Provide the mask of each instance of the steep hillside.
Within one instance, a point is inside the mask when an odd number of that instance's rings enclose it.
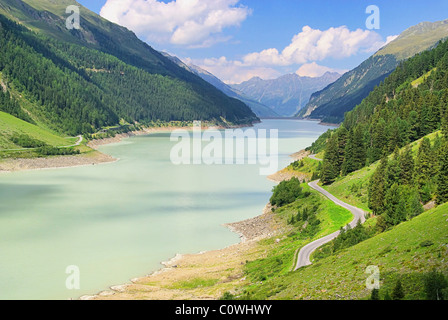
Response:
[[[352,111],[348,113],[343,125],[338,129],[325,133],[313,149],[321,149],[320,145],[325,144],[325,153],[321,165],[314,166],[313,176],[319,176],[327,189],[332,195],[364,210],[369,218],[365,224],[342,232],[337,238],[321,247],[312,256],[313,264],[290,273],[271,273],[272,265],[279,269],[284,262],[280,254],[283,240],[275,249],[268,249],[271,266],[261,259],[250,262],[246,268],[246,276],[252,282],[238,292],[237,297],[245,299],[418,299],[446,299],[448,295],[446,259],[448,255],[447,245],[448,227],[448,112],[447,108],[448,90],[448,41],[406,61]],[[380,287],[379,292],[366,288],[367,266],[377,266],[380,272]],[[303,161],[291,164],[293,170],[305,171],[304,167],[311,168],[310,164]],[[297,237],[302,236],[303,230],[299,229]],[[293,231],[287,238],[296,236]],[[258,276],[268,274],[262,280]],[[301,248],[304,243],[297,242]]]
[[[235,98],[243,102],[250,107],[253,112],[259,117],[265,118],[274,117],[281,117],[270,108],[260,103],[250,99],[246,97],[242,94],[238,92],[230,86],[221,81],[221,80],[209,72],[203,69],[198,66],[192,64],[188,65],[183,62],[178,58],[167,53],[162,53],[163,55],[183,68],[197,75],[227,95],[227,96]]]
[[[398,280],[402,283],[404,294],[404,299],[426,299],[425,279],[434,269],[447,275],[446,265],[442,262],[447,259],[446,239],[448,227],[447,217],[448,205],[445,204],[398,226],[387,232],[379,234],[363,242],[343,250],[312,265],[286,274],[273,275],[261,282],[254,278],[251,285],[245,287],[239,297],[243,299],[322,299],[339,300],[366,299],[370,297],[372,291],[366,288],[366,281],[369,276],[366,272],[366,268],[371,265],[379,267],[380,273],[380,282],[379,299],[384,299],[392,294]],[[258,260],[259,273],[269,272],[269,267]],[[272,256],[273,260],[280,257]],[[253,268],[256,262],[251,262]],[[248,278],[253,274],[248,273]]]
[[[22,146],[18,145],[8,138],[19,135],[26,135],[34,139],[41,141],[52,146],[66,146],[75,144],[75,140],[68,138],[64,138],[40,127],[17,118],[9,114],[0,111],[0,152],[4,149],[11,149],[16,150],[22,149]]]
[[[222,124],[250,123],[258,118],[244,103],[227,96],[199,77],[180,67],[141,41],[130,30],[111,23],[81,6],[81,30],[68,30],[65,26],[65,8],[70,4],[80,5],[74,1],[28,0],[5,0],[0,3],[0,70],[4,83],[8,84],[7,89],[17,92],[27,101],[18,101],[23,112],[49,128],[58,132],[72,135],[95,132],[105,126],[116,125],[122,120],[131,123],[149,124],[153,121],[181,121],[206,120]]]
[[[410,28],[403,32],[400,36],[356,68],[343,75],[339,80],[320,91],[313,94],[308,104],[302,111],[298,113],[299,117],[320,119],[325,122],[329,122],[338,123],[342,121],[345,113],[351,110],[363,100],[370,92],[376,86],[382,81],[398,66],[400,62],[409,58],[416,54],[433,47],[441,40],[448,36],[448,20],[432,23],[425,22]]]
[[[346,114],[344,124],[327,139],[324,161],[322,167],[321,178],[324,183],[331,183],[340,175],[346,175],[363,167],[367,164],[373,163],[410,143],[442,128],[443,136],[447,134],[446,130],[447,118],[446,102],[448,98],[448,84],[447,80],[448,60],[448,42],[442,42],[435,49],[424,52],[406,61],[389,76],[381,85],[377,87],[352,111]]]
[[[285,75],[277,79],[271,80],[263,80],[257,77],[253,78],[248,81],[236,85],[232,85],[232,87],[251,99],[261,103],[269,107],[277,113],[287,117],[295,115],[298,111],[306,105],[310,98],[311,94],[325,87],[336,80],[341,76],[337,73],[326,72],[323,76],[314,78],[308,77],[301,77],[296,74]]]
[[[392,54],[383,56],[371,57],[353,70],[346,73],[340,78],[322,90],[313,93],[308,103],[298,114],[299,117],[317,119],[330,123],[338,123],[342,121],[345,112],[352,110],[359,103],[382,81],[397,67],[398,63],[396,59]]]

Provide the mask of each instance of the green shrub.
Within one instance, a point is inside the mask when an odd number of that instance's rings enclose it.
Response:
[[[44,156],[67,155],[73,155],[80,154],[80,151],[73,148],[60,148],[48,146],[43,146],[45,147],[40,147],[37,151],[39,155]]]
[[[45,142],[35,139],[25,134],[14,134],[10,139],[13,143],[23,148],[37,148],[47,146]]]
[[[280,207],[289,204],[293,202],[301,196],[302,192],[302,188],[300,185],[300,180],[294,177],[290,180],[286,181],[282,181],[280,184],[273,188],[273,194],[270,200],[272,205]]]

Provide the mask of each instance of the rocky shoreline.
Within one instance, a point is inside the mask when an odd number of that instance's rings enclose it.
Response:
[[[178,254],[173,258],[161,264],[165,267],[144,277],[132,279],[131,283],[110,287],[110,289],[91,296],[82,296],[80,300],[113,300],[146,299],[157,300],[182,299],[217,299],[224,293],[222,288],[213,293],[201,289],[185,291],[177,288],[176,284],[207,276],[220,277],[223,287],[242,284],[245,280],[243,270],[244,262],[249,256],[259,258],[265,254],[264,250],[259,250],[258,241],[275,236],[284,232],[286,226],[272,211],[272,206],[268,203],[260,216],[238,222],[226,224],[229,229],[240,235],[241,242],[219,250],[201,252],[197,254]]]
[[[97,139],[89,141],[87,146],[94,150],[94,152],[89,152],[78,155],[44,157],[40,158],[13,158],[0,160],[0,173],[5,173],[19,171],[39,170],[52,169],[57,169],[83,166],[96,165],[115,162],[119,160],[98,151],[100,146],[121,142],[123,139],[135,136],[145,135],[153,133],[168,132],[175,130],[192,130],[192,127],[159,127],[157,128],[147,128],[137,131],[126,133],[118,134],[114,137],[101,139]],[[208,129],[213,127],[203,127],[203,129]]]
[[[286,180],[290,180],[291,178],[295,177],[302,181],[306,181],[310,179],[310,176],[305,174],[299,173],[287,167],[267,177],[270,180],[274,182],[279,183]],[[302,150],[300,150],[300,151],[290,155],[291,158],[293,158],[293,161],[299,161],[309,156],[311,153],[310,151]]]
[[[123,139],[135,136],[145,135],[153,133],[168,132],[175,130],[191,130],[192,127],[161,127],[159,128],[146,128],[138,131],[134,131],[127,133],[118,134],[114,137],[99,139],[95,139],[88,142],[87,146],[93,149],[97,149],[101,146],[121,142]]]
[[[220,289],[213,293],[199,289],[187,291],[175,288],[175,283],[182,283],[205,275],[218,277],[222,288],[228,285],[230,289],[245,282],[243,269],[244,263],[248,257],[255,258],[262,258],[266,251],[259,249],[258,241],[274,237],[278,234],[283,233],[287,227],[272,211],[272,206],[268,203],[263,210],[262,214],[256,217],[242,221],[223,225],[232,231],[240,235],[240,243],[218,250],[203,252],[196,254],[179,254],[168,261],[161,263],[164,267],[152,273],[145,277],[132,279],[130,283],[110,287],[110,289],[91,296],[81,296],[80,300],[99,300],[110,299],[114,300],[127,299],[151,299],[155,300],[178,299],[218,299],[224,292]],[[184,127],[180,128],[153,128],[135,132],[119,134],[112,138],[93,140],[88,143],[89,147],[96,151],[74,156],[60,156],[44,158],[24,159],[7,159],[0,162],[0,173],[27,170],[37,170],[92,165],[115,162],[119,160],[97,151],[100,146],[120,142],[125,138],[159,132],[169,132],[176,129],[192,130],[192,127]],[[299,159],[308,155],[302,151],[290,156],[295,159]],[[288,177],[277,172],[277,183]]]
[[[267,252],[259,247],[259,241],[264,239],[271,238],[284,233],[289,227],[277,216],[272,211],[272,206],[269,202],[264,208],[262,214],[253,218],[238,222],[225,224],[232,232],[239,234],[240,243],[218,250],[203,252],[196,254],[178,254],[168,261],[161,263],[164,267],[144,277],[132,279],[130,283],[111,287],[107,290],[94,295],[80,297],[81,300],[140,300],[145,299],[152,300],[219,299],[224,292],[225,288],[233,289],[246,283],[243,266],[248,259],[263,258]],[[213,276],[220,279],[216,289],[204,288],[199,288],[191,290],[178,289],[177,284]],[[286,168],[267,178],[279,183],[296,175],[291,172],[286,172]],[[300,160],[310,155],[308,151],[302,150],[290,156],[295,160]],[[276,239],[276,243],[282,240]],[[228,270],[233,270],[229,274]]]
[[[115,162],[119,160],[107,155],[96,151],[85,154],[66,156],[56,156],[44,158],[32,158],[28,159],[26,158],[8,159],[0,160],[0,173],[4,173],[20,171],[38,170],[57,169],[65,168],[86,166],[103,164]]]

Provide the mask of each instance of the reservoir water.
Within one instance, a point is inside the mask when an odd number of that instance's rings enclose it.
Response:
[[[149,135],[129,138],[120,143],[101,147],[101,151],[120,159],[115,163],[74,168],[7,173],[0,175],[0,299],[62,299],[77,298],[86,294],[95,294],[111,286],[126,283],[132,278],[143,276],[162,267],[160,262],[168,260],[178,253],[193,253],[222,248],[238,242],[240,238],[222,225],[258,216],[270,198],[273,183],[259,173],[259,165],[174,165],[170,160],[170,151],[176,143],[171,141],[169,132]],[[310,121],[286,120],[265,120],[252,129],[279,129],[279,170],[292,161],[289,155],[308,146],[329,128]],[[66,273],[68,266],[76,266],[80,273],[80,289],[68,290],[66,280],[71,274]]]

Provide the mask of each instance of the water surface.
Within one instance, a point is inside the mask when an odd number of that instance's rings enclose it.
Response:
[[[177,253],[191,253],[222,248],[238,242],[240,237],[221,225],[258,216],[269,199],[273,185],[265,176],[259,176],[259,165],[204,165],[176,166],[170,162],[170,152],[175,143],[169,141],[170,134],[159,134],[129,138],[120,143],[101,147],[101,151],[120,159],[117,163],[74,168],[8,173],[0,175],[0,299],[61,299],[76,298],[85,294],[94,294],[111,286],[128,282],[131,278],[143,276],[162,267],[160,262],[170,259]],[[279,145],[280,169],[291,161],[289,155],[310,145],[322,133],[329,129],[314,122],[291,120],[265,120],[253,129],[279,129]],[[81,290],[68,290],[65,283],[68,276],[65,272],[69,265],[79,266]]]

